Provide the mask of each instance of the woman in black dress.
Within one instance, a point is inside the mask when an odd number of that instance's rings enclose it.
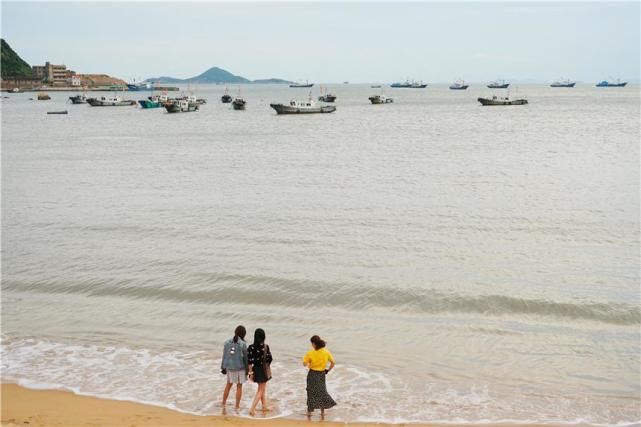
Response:
[[[257,392],[252,404],[249,414],[254,417],[256,407],[259,401],[261,402],[263,411],[268,411],[269,409],[266,404],[266,387],[267,383],[271,378],[271,369],[270,365],[272,361],[272,355],[269,346],[265,344],[265,334],[264,330],[259,328],[255,331],[253,344],[248,347],[248,354],[249,376],[252,381],[258,384]]]

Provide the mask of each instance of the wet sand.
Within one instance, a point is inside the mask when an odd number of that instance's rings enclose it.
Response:
[[[1,426],[6,427],[26,426],[33,427],[67,427],[84,426],[99,427],[116,426],[139,427],[165,426],[179,427],[183,426],[198,427],[263,426],[263,427],[278,426],[290,427],[309,426],[311,422],[304,420],[291,420],[279,418],[271,419],[251,419],[229,416],[199,416],[181,413],[164,408],[123,401],[109,400],[76,395],[70,392],[50,390],[30,390],[14,384],[1,384]],[[332,427],[346,424],[330,422],[323,422],[323,427]],[[352,426],[365,426],[368,424],[348,424]],[[312,421],[318,422],[318,414]]]

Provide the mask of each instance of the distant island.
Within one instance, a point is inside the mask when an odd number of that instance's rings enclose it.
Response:
[[[194,84],[221,84],[292,84],[293,82],[287,80],[275,78],[251,80],[245,78],[241,76],[235,75],[224,69],[217,67],[213,67],[198,75],[185,79],[181,79],[173,77],[163,76],[146,78],[146,82],[179,84],[177,83]]]

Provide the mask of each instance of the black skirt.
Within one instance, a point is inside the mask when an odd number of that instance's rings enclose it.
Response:
[[[261,364],[259,365],[254,365],[253,370],[254,375],[253,376],[252,380],[256,383],[265,383],[271,379],[271,377],[267,377],[264,367],[265,366]]]
[[[307,377],[307,401],[308,411],[311,412],[315,409],[327,409],[336,405],[336,403],[328,393],[326,387],[326,373],[323,371],[316,371],[309,369]]]

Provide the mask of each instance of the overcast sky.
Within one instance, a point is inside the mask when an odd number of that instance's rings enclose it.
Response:
[[[105,73],[128,80],[162,75],[184,78],[193,76],[215,65],[250,79],[275,77],[314,82],[390,82],[408,77],[427,82],[449,82],[461,77],[470,81],[488,81],[499,77],[515,80],[549,81],[562,77],[588,82],[614,77],[638,82],[640,71],[640,3],[636,1],[621,3],[558,3],[500,2],[406,3],[359,2],[345,3],[223,3],[133,2],[101,3],[9,2],[2,0],[2,36],[29,64],[62,63],[79,73]]]

